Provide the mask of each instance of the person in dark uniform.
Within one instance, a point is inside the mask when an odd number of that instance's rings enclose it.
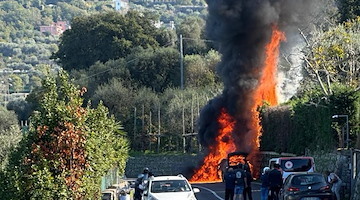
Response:
[[[270,195],[269,200],[279,200],[279,195],[280,189],[281,189],[283,185],[282,174],[280,169],[280,165],[276,163],[275,165],[274,163],[274,169],[269,172],[269,177],[268,175],[269,180],[270,190]]]
[[[233,168],[232,167],[228,167],[224,175],[225,187],[225,200],[233,200],[234,195],[235,181],[235,173]]]
[[[250,168],[248,164],[245,164],[244,167],[244,169],[247,181],[247,187],[244,188],[243,197],[244,195],[244,200],[247,200],[247,196],[249,200],[253,200],[252,196],[252,192],[251,183],[253,180],[253,178],[251,174]]]
[[[248,187],[247,186],[247,180],[246,175],[243,169],[243,165],[239,163],[238,168],[235,172],[235,183],[234,196],[234,200],[243,200],[243,196],[244,188]]]

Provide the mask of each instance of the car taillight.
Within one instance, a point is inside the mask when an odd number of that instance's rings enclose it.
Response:
[[[289,186],[288,191],[292,192],[299,191],[301,189],[294,187],[290,187]]]
[[[320,190],[329,190],[330,188],[330,186],[328,185],[321,187]]]

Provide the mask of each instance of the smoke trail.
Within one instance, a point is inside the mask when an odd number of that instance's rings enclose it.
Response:
[[[261,73],[265,56],[264,48],[270,37],[272,32],[272,26],[277,25],[282,31],[292,32],[300,23],[306,23],[308,14],[311,11],[313,0],[207,0],[209,15],[207,21],[207,31],[209,39],[216,41],[220,44],[219,50],[222,55],[222,60],[218,66],[218,71],[224,83],[224,89],[222,95],[212,100],[203,109],[200,117],[199,126],[199,136],[201,144],[207,147],[213,144],[218,129],[216,121],[222,107],[224,107],[231,115],[235,117],[237,122],[235,130],[237,131],[235,138],[237,146],[243,148],[242,151],[250,151],[246,144],[246,139],[252,133],[248,124],[251,116],[248,112],[253,100],[251,97],[257,85]]]

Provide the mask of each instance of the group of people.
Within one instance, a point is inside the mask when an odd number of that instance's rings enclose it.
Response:
[[[249,165],[245,164],[246,165],[239,164],[235,169],[232,167],[228,167],[226,173],[224,174],[225,188],[225,200],[248,200],[246,199],[252,200],[252,192],[251,183],[253,180],[250,169]],[[268,167],[264,167],[263,173],[261,177],[262,182],[261,189],[261,200],[278,200],[279,192],[282,187],[283,182],[281,173],[280,169],[280,165],[276,164],[275,163],[273,171]],[[270,195],[268,194],[270,190]]]
[[[240,164],[235,168],[233,167],[228,167],[224,175],[225,187],[225,200],[246,200],[248,196],[250,200],[252,200],[251,182],[253,181],[253,178],[251,174],[249,165],[245,164],[246,165]]]
[[[262,183],[261,186],[261,200],[278,200],[279,198],[279,192],[283,185],[282,173],[281,172],[280,165],[278,164],[274,164],[274,169],[271,170],[269,167],[264,167],[263,172],[260,178]],[[269,194],[270,191],[270,196]]]
[[[263,170],[262,174],[260,178],[262,183],[261,186],[261,200],[279,200],[279,193],[281,189],[283,186],[283,182],[281,169],[279,164],[274,164],[274,169],[271,170],[269,167],[264,167]],[[330,171],[325,171],[325,174],[327,178],[328,183],[331,185],[331,189],[332,191],[335,195],[337,199],[340,199],[340,188],[341,190],[342,181],[339,177],[339,176],[334,173],[328,172]]]

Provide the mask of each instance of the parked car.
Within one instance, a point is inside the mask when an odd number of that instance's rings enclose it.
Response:
[[[331,189],[324,176],[320,173],[304,173],[302,174],[290,174],[285,181],[284,185],[280,193],[280,199],[283,200],[335,200],[335,196],[331,191]]]
[[[143,193],[143,200],[197,200],[194,193],[200,192],[199,188],[192,188],[190,184],[186,178],[181,175],[176,176],[166,176],[150,177],[148,181],[147,186]]]
[[[104,189],[106,190],[102,191],[102,195],[101,199],[104,200],[118,200],[118,194],[117,189],[111,188],[107,188],[109,189]]]
[[[269,165],[270,169],[274,169],[274,163],[279,164],[282,171],[283,181],[291,174],[301,173],[308,172],[315,172],[315,165],[314,158],[312,157],[303,157],[299,156],[301,157],[287,157],[273,158],[269,160]]]

